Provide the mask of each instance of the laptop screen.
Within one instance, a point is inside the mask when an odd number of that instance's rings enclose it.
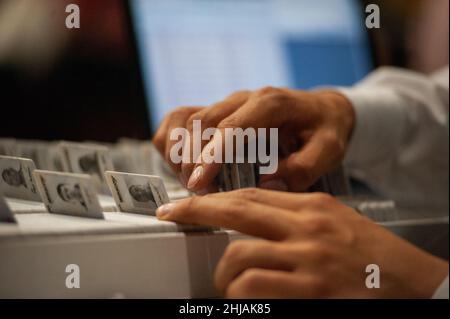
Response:
[[[305,89],[326,85],[349,85],[360,79],[372,69],[371,54],[363,19],[364,9],[354,0],[219,0],[215,1],[195,0],[130,0],[130,9],[152,128],[156,129],[166,113],[178,106],[205,106],[220,100],[234,91],[246,89],[255,89],[269,85]]]

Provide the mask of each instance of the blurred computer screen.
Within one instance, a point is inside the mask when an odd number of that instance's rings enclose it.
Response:
[[[291,87],[305,89],[326,85],[350,85],[360,79],[372,69],[372,58],[363,16],[364,11],[359,2],[352,0],[220,0],[213,1],[196,0],[130,0],[131,18],[136,41],[152,127],[156,128],[166,113],[178,105],[209,105],[224,98],[233,91],[245,89],[256,89],[267,85]]]
[[[126,2],[121,0],[0,0],[0,103],[1,115],[0,136],[33,139],[53,140],[53,139],[114,141],[121,136],[140,138],[150,138],[149,122],[139,78],[139,70],[135,63],[135,59],[126,12]],[[67,16],[66,9],[67,4],[78,4],[80,11],[80,29],[67,29],[65,22]]]
[[[364,7],[356,0],[127,0],[0,0],[0,103],[3,121],[0,127],[0,136],[33,139],[53,139],[114,141],[123,136],[145,139],[149,138],[169,110],[181,105],[210,105],[236,90],[253,89],[269,85],[307,89],[321,85],[349,85],[360,79],[372,68],[370,47],[364,24]],[[71,2],[80,6],[81,29],[67,29],[65,25],[65,8]]]

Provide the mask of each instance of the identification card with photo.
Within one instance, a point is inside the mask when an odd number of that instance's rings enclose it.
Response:
[[[97,188],[91,176],[84,174],[65,173],[59,172],[40,170],[35,170],[34,174],[37,186],[47,210],[51,213],[68,215],[91,218],[102,219],[104,218],[98,197]]]
[[[113,170],[113,164],[108,152],[108,148],[104,146],[98,145],[86,144],[70,142],[61,142],[59,145],[64,171],[75,173],[92,175],[99,188],[104,181],[104,172],[108,170]]]
[[[233,164],[231,163],[223,163],[221,167],[217,181],[218,181],[218,185],[217,185],[220,191],[229,191],[233,190],[233,182],[232,178],[233,172]]]
[[[18,140],[16,144],[16,152],[18,157],[27,158],[33,160],[34,163],[37,169],[50,169],[47,163],[48,151],[49,142],[40,141],[36,140]]]
[[[7,156],[0,156],[0,191],[5,197],[9,197],[35,201],[41,201],[41,198],[38,192],[33,174],[33,172],[36,168],[34,162],[30,159]]]
[[[239,165],[241,164],[235,163],[230,163],[229,165],[230,169],[231,183],[231,190],[235,190],[240,188],[240,179],[239,170],[240,172]]]
[[[157,207],[170,202],[167,192],[162,179],[158,176],[126,173],[111,171],[106,171],[105,175],[108,186],[120,211],[125,212],[144,214],[155,215]]]
[[[251,163],[240,163],[236,164],[237,168],[239,188],[257,187],[254,168],[255,164]]]

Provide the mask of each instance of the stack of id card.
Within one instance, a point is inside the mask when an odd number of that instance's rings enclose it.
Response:
[[[97,190],[93,177],[85,174],[65,173],[42,170],[34,170],[34,176],[38,190],[49,213],[68,215],[91,218],[104,219],[101,206],[99,202]]]
[[[156,215],[156,209],[160,206],[170,202],[169,198],[162,179],[157,176],[127,173],[111,171],[107,171],[105,174],[106,180],[117,206],[121,212],[133,213],[151,215]]]
[[[259,183],[259,176],[258,165],[254,163],[223,163],[221,169],[221,170],[216,178],[216,184],[220,192],[221,191],[230,191],[232,190],[250,187],[257,187]]]
[[[82,173],[96,176],[95,178],[103,181],[103,171],[108,170],[114,170],[139,174],[158,175],[164,179],[166,186],[169,191],[173,189],[178,190],[181,186],[176,176],[169,166],[150,141],[125,138],[119,139],[117,143],[107,143],[92,141],[77,142],[59,141],[25,140],[12,138],[0,138],[0,155],[12,156],[32,159],[38,169],[57,171],[65,171],[75,173]]]
[[[351,187],[347,176],[343,166],[342,165],[337,168],[331,172],[323,176],[314,184],[308,189],[308,192],[323,192],[328,193],[335,196],[351,196]]]
[[[35,164],[37,169],[42,169],[62,171],[62,167],[58,148],[56,142],[52,142],[36,140],[18,140],[10,138],[0,138],[0,155],[12,156],[31,159]]]
[[[110,152],[115,171],[125,172],[139,174],[157,175],[164,178],[167,187],[171,187],[166,182],[172,182],[172,180],[177,180],[176,176],[172,170],[167,168],[165,161],[152,143],[148,141],[143,141],[126,138],[121,138],[118,142],[110,148]]]
[[[108,148],[104,146],[85,143],[61,142],[58,146],[61,156],[63,170],[67,172],[82,174],[87,174],[93,177],[94,182],[99,190],[104,190],[103,185],[105,185],[104,172],[108,170],[113,170],[113,164],[108,152]]]

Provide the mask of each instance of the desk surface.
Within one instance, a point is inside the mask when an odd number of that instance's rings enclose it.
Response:
[[[117,212],[104,212],[105,220],[100,220],[38,212],[16,214],[17,224],[0,223],[0,255],[2,260],[0,268],[0,297],[5,298],[98,298],[127,297],[131,298],[202,297],[212,297],[216,295],[212,282],[214,268],[230,241],[250,238],[233,231],[214,231],[196,226],[179,225],[171,222],[159,221],[155,217]],[[448,252],[448,216],[442,218],[388,222],[380,224],[397,234],[432,252]],[[71,264],[79,265],[81,284],[80,289],[68,289],[64,283],[68,275],[65,268]]]

